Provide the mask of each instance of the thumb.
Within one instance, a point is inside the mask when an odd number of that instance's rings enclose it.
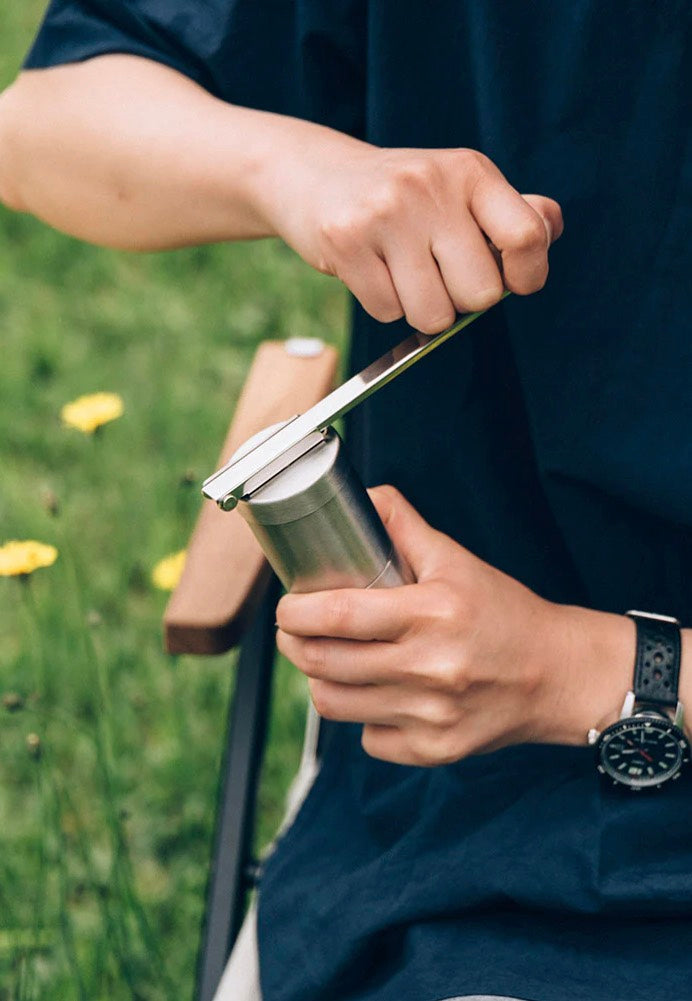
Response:
[[[555,200],[541,195],[527,194],[521,195],[527,203],[541,216],[547,232],[549,245],[556,241],[563,233],[564,227],[562,212],[559,204]]]
[[[389,535],[397,553],[408,564],[417,582],[432,576],[438,561],[439,544],[445,537],[439,532],[431,527],[397,489],[389,485],[382,485],[367,491]]]

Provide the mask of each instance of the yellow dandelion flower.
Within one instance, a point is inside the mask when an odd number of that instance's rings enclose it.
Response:
[[[171,591],[175,589],[181,577],[185,563],[186,557],[186,550],[182,550],[164,558],[157,563],[152,572],[151,577],[152,582],[158,589]]]
[[[78,429],[86,433],[92,433],[101,426],[120,417],[124,411],[124,407],[122,399],[118,394],[109,392],[100,392],[83,396],[61,407],[61,418],[64,424]]]
[[[57,558],[58,552],[55,547],[32,540],[19,541],[13,540],[0,547],[0,576],[18,576],[30,574],[38,568],[51,566]]]

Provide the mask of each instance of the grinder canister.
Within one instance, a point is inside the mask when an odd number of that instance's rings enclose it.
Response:
[[[416,331],[321,400],[302,415],[264,430],[246,442],[227,464],[203,482],[203,493],[228,512],[238,505],[277,574],[287,588],[296,592],[345,587],[382,587],[408,582],[412,576],[396,555],[383,524],[345,454],[340,438],[333,429],[332,423],[478,318],[481,311],[460,316],[450,328],[430,337]]]
[[[250,526],[268,560],[287,590],[303,592],[349,587],[388,587],[410,582],[413,577],[397,555],[381,520],[351,463],[338,433],[329,426],[320,442],[239,501],[238,508]],[[279,422],[252,436],[236,453],[230,462],[235,462],[285,425]]]

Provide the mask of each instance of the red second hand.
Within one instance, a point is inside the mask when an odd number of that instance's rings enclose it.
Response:
[[[625,738],[626,743],[630,746],[635,748],[648,762],[653,763],[653,758],[646,752],[642,748],[638,747],[634,742],[627,738]]]

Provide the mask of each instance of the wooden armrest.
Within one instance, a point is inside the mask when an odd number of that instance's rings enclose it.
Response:
[[[164,647],[170,653],[219,654],[237,644],[250,620],[270,578],[270,569],[257,542],[238,511],[222,512],[212,501],[205,501],[192,534],[182,577],[167,606],[164,617]],[[285,342],[265,341],[258,348],[242,392],[219,459],[219,465],[226,463],[235,450],[254,433],[270,424],[303,412],[323,397],[333,386],[338,360],[337,350],[327,345],[314,357],[302,357],[288,352]]]

